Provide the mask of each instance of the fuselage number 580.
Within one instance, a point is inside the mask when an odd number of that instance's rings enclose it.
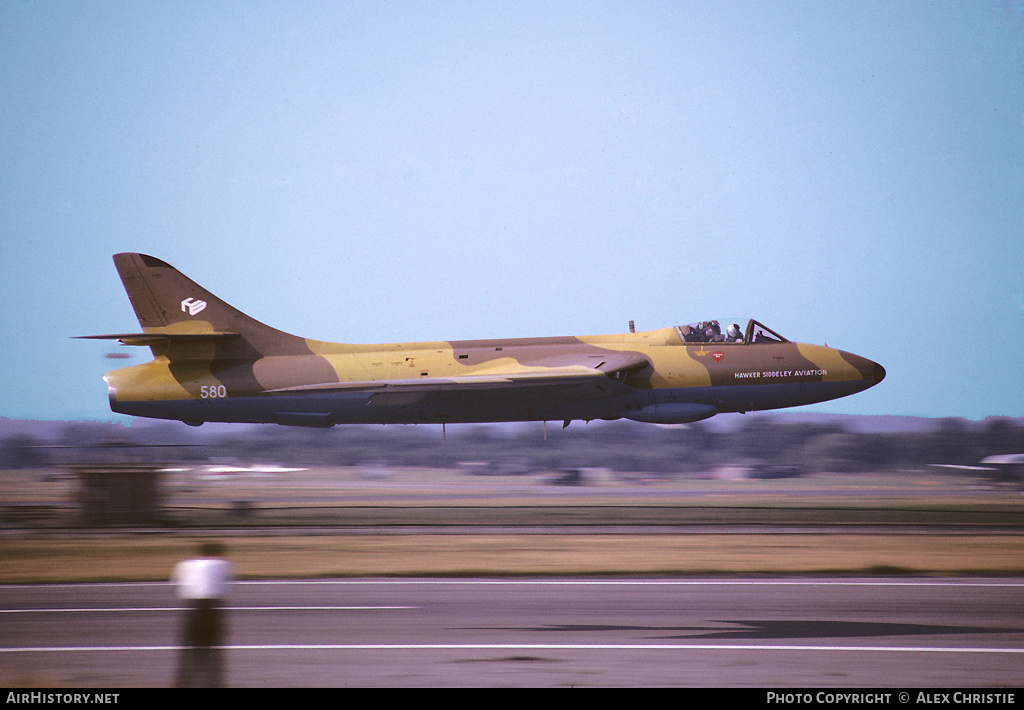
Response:
[[[223,385],[213,385],[207,386],[203,385],[200,389],[201,398],[205,399],[210,398],[223,398],[227,396],[226,387]]]

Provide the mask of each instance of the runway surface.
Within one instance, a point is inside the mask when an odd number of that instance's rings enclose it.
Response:
[[[706,580],[617,578],[613,579],[373,579],[256,581],[236,583],[229,604],[227,684],[245,687],[374,686],[545,686],[882,687],[890,688],[1019,686],[1024,675],[1024,579],[755,579]],[[0,686],[101,687],[163,686],[172,683],[178,654],[176,643],[181,613],[170,584],[159,583],[59,585],[8,585],[0,587]]]

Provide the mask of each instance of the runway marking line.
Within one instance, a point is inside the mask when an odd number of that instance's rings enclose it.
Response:
[[[323,611],[340,610],[344,611],[377,610],[395,610],[414,609],[418,607],[406,605],[396,605],[386,606],[379,606],[226,606],[221,608],[227,611],[297,611],[306,610]],[[63,613],[106,612],[116,613],[125,612],[174,612],[182,610],[186,607],[126,607],[124,608],[58,608],[0,609],[0,613]]]
[[[486,585],[500,586],[504,585],[533,586],[876,586],[880,587],[893,586],[1018,587],[1024,587],[1024,580],[1006,582],[946,580],[856,581],[831,580],[610,580],[569,579],[565,580],[498,579],[488,580],[450,579],[339,579],[335,580],[241,580],[234,583],[240,585],[386,585],[398,586],[413,585]]]
[[[586,650],[687,651],[694,650],[717,651],[814,651],[892,653],[957,653],[1024,654],[1024,648],[916,647],[789,645],[715,644],[267,644],[222,646],[225,651],[241,651],[334,650]],[[163,646],[95,646],[73,647],[30,647],[0,648],[0,653],[27,653],[177,651],[182,647],[175,645]]]

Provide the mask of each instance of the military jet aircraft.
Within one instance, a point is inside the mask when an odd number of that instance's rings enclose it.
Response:
[[[725,326],[713,320],[688,325],[614,335],[379,344],[341,344],[304,339],[266,326],[233,308],[160,259],[136,253],[120,253],[113,259],[143,331],[79,337],[118,340],[125,345],[150,346],[154,360],[106,373],[111,410],[128,415],[177,420],[193,425],[209,422],[273,423],[320,428],[349,423],[454,423],[532,421],[612,420],[622,418],[643,422],[674,424],[698,421],[723,412],[745,412],[811,404],[857,393],[879,383],[886,374],[880,365],[862,357],[822,346],[791,342],[755,320]]]
[[[940,464],[931,464],[931,466],[950,469],[966,471],[988,478],[997,483],[1024,484],[1024,453],[1016,454],[998,454],[985,457],[976,465]]]

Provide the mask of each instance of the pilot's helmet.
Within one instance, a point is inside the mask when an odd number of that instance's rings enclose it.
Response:
[[[740,340],[742,337],[742,335],[738,324],[734,323],[729,325],[727,329],[727,334],[729,338],[736,340]]]

